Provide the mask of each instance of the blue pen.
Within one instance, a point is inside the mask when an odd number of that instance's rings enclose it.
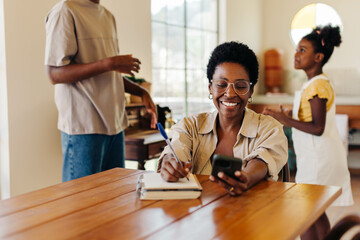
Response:
[[[157,123],[157,126],[161,134],[164,138],[167,144],[170,148],[178,164],[182,167],[183,167],[183,165],[177,156],[172,146],[164,129],[161,123]],[[189,178],[187,177],[186,178],[189,182]]]

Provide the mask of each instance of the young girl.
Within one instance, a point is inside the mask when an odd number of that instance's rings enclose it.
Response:
[[[318,27],[309,34],[303,37],[299,43],[296,50],[294,62],[295,69],[302,69],[306,73],[308,80],[303,86],[301,90],[295,93],[293,108],[292,113],[292,117],[288,115],[280,105],[280,111],[265,109],[263,113],[272,116],[286,126],[293,127],[293,139],[296,156],[297,168],[295,182],[302,183],[327,185],[342,186],[342,195],[334,202],[332,206],[348,206],[353,204],[352,192],[350,182],[350,175],[348,170],[346,153],[341,141],[337,128],[335,120],[335,96],[332,84],[323,72],[323,67],[332,55],[335,46],[338,47],[341,42],[339,27],[332,27],[329,25],[322,28]],[[302,239],[322,239],[325,234],[329,231],[330,225],[325,212],[306,233],[302,237]]]

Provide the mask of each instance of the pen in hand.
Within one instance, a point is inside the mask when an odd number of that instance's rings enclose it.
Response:
[[[164,138],[167,144],[170,148],[178,164],[182,167],[183,167],[183,164],[182,163],[177,156],[174,149],[173,148],[163,127],[161,124],[162,123],[157,123],[158,128],[161,134]],[[187,177],[186,178],[189,182],[189,178]]]

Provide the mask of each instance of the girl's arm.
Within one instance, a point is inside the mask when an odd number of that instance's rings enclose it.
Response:
[[[309,100],[311,108],[312,118],[312,122],[304,122],[294,119],[290,117],[286,114],[280,105],[280,111],[275,110],[266,108],[263,112],[263,114],[269,115],[273,117],[286,126],[293,127],[301,131],[318,136],[322,135],[325,128],[326,114],[326,105],[327,99],[322,99],[317,96],[316,95],[313,99]]]

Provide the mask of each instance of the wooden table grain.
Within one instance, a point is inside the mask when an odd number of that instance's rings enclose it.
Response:
[[[152,200],[142,201],[138,199],[135,191],[138,175],[145,171],[115,168],[111,170],[78,179],[0,201],[0,239],[172,239],[279,239],[294,239],[311,225],[341,193],[340,187],[262,181],[240,197],[231,197],[221,188],[208,180],[208,176],[197,176],[203,187],[203,193],[199,199],[189,200]]]

